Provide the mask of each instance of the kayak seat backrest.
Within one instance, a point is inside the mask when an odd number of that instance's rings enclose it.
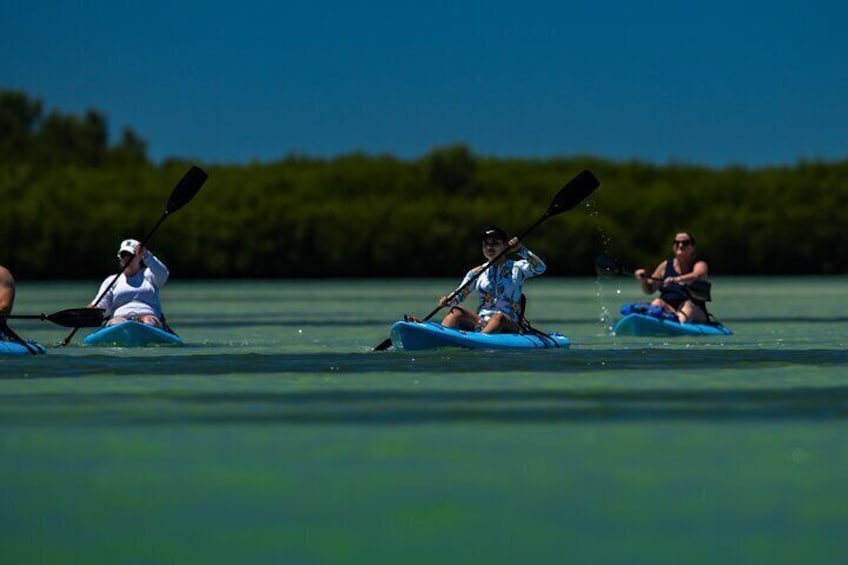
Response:
[[[532,334],[540,333],[534,329],[529,321],[526,317],[526,308],[527,300],[526,295],[522,293],[520,299],[519,321],[519,325],[520,333],[523,334],[534,333]]]
[[[697,280],[690,282],[687,288],[690,297],[698,301],[706,302],[711,301],[711,283],[703,280]]]

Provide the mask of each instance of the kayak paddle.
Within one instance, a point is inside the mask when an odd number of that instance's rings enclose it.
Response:
[[[601,183],[590,170],[584,170],[563,186],[553,198],[546,211],[538,220],[518,236],[518,240],[522,241],[531,232],[546,220],[551,217],[558,215],[574,208],[595,191]],[[479,277],[487,268],[501,259],[510,249],[506,248],[491,260],[486,262],[475,275],[447,296],[448,302]],[[375,347],[372,351],[383,351],[391,345],[391,338],[387,338]],[[440,311],[444,307],[439,305],[421,321],[427,321]]]
[[[167,203],[165,211],[154,226],[140,242],[140,247],[145,247],[148,241],[168,216],[185,206],[196,194],[200,189],[208,177],[207,173],[198,167],[192,166],[190,170],[186,173],[174,188]],[[109,284],[94,302],[95,307],[115,284],[120,276],[131,262],[127,262],[123,267],[112,279]],[[66,346],[78,330],[76,326],[73,331],[61,342],[59,346]]]
[[[627,269],[616,260],[605,256],[596,256],[595,263],[596,270],[599,276],[616,276],[623,275],[634,276],[634,272]],[[682,284],[687,290],[692,299],[706,302],[711,300],[711,283],[703,280],[696,280],[689,283]],[[661,283],[664,282],[660,279],[645,275],[643,279]]]
[[[83,327],[98,327],[102,325],[105,311],[100,308],[92,308],[84,307],[82,308],[74,308],[63,310],[50,314],[26,315],[16,315],[0,316],[3,319],[34,319],[44,321],[49,321],[61,326],[74,328]]]

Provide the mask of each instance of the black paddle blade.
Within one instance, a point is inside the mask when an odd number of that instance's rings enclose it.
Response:
[[[102,325],[104,318],[105,310],[98,308],[75,308],[60,311],[46,316],[43,318],[61,326],[78,328],[79,327],[98,327]]]
[[[173,190],[166,207],[166,213],[169,214],[178,210],[187,204],[196,194],[200,189],[208,177],[207,173],[198,167],[192,165],[192,168],[186,173]]]
[[[589,169],[583,171],[563,186],[553,199],[546,213],[547,217],[559,214],[572,209],[583,201],[599,187],[600,182],[594,174]]]

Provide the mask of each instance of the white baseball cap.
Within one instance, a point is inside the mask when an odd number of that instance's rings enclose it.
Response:
[[[134,255],[137,247],[140,245],[140,242],[134,239],[126,239],[121,242],[117,255],[120,258],[121,253],[126,252]]]

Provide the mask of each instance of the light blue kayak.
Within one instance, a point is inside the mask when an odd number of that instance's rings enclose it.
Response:
[[[618,336],[685,336],[708,335],[731,335],[732,333],[729,329],[720,323],[710,324],[682,323],[666,318],[660,318],[648,314],[632,313],[625,316],[616,323],[613,328],[613,333]]]
[[[29,348],[16,341],[8,341],[3,338],[0,342],[0,356],[32,355],[33,351],[37,354],[42,354],[46,353],[46,349],[42,345],[32,341],[27,341]]]
[[[414,322],[398,321],[391,327],[391,341],[395,349],[410,351],[450,347],[491,350],[517,350],[559,348],[567,348],[570,344],[569,338],[561,334],[486,334],[446,328],[435,322]]]
[[[84,345],[134,347],[141,347],[151,345],[183,345],[182,339],[175,334],[148,324],[144,324],[136,321],[126,321],[113,325],[100,328],[88,335],[83,341]]]

